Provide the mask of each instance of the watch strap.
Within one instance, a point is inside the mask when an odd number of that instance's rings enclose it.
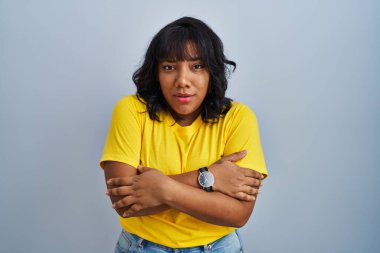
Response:
[[[213,191],[212,186],[208,186],[210,187],[204,187],[203,189],[207,192],[212,192]]]
[[[208,171],[208,168],[207,167],[203,167],[198,170],[200,174],[201,173],[205,171]]]

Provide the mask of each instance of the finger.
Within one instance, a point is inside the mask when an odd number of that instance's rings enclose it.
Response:
[[[255,178],[254,178],[249,177],[245,178],[245,185],[247,185],[251,187],[260,187],[262,185],[261,180],[259,180]]]
[[[128,186],[133,184],[133,177],[123,177],[119,178],[113,178],[108,180],[107,183],[108,186]]]
[[[130,196],[126,196],[128,197],[125,197],[118,201],[114,203],[113,202],[112,208],[117,209],[131,205],[134,203],[133,198]]]
[[[123,217],[125,218],[133,216],[133,214],[134,214],[141,210],[142,209],[138,206],[140,205],[134,204],[123,213]]]
[[[246,168],[245,169],[244,167],[245,171],[244,175],[248,177],[252,177],[255,178],[260,179],[260,180],[264,178],[263,174],[262,174],[259,172],[258,171]]]
[[[253,195],[250,195],[243,192],[238,192],[236,196],[239,200],[248,201],[253,201],[257,198]]]
[[[226,161],[235,162],[241,159],[246,156],[247,152],[246,150],[242,150],[244,151],[236,152],[234,153],[223,157],[222,159],[221,157],[221,160]]]
[[[129,195],[131,193],[132,189],[132,187],[130,186],[119,186],[121,187],[117,187],[112,189],[108,189],[106,193],[106,195],[110,196],[114,196]]]
[[[251,186],[244,185],[242,188],[242,192],[249,195],[255,195],[259,193],[259,189],[254,187],[249,187]]]

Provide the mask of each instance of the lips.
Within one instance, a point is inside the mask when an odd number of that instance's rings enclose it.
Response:
[[[189,103],[191,100],[193,96],[194,95],[183,93],[177,93],[179,94],[175,94],[174,96],[177,101],[181,103]]]

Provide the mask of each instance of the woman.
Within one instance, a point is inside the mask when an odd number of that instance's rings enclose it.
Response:
[[[159,31],[150,43],[142,66],[134,73],[133,80],[137,87],[136,95],[123,97],[115,106],[108,135],[100,164],[104,170],[108,188],[107,192],[119,217],[122,230],[115,252],[242,252],[242,247],[235,229],[244,225],[251,215],[262,179],[266,177],[267,173],[261,147],[256,119],[252,111],[246,106],[226,98],[228,66],[235,68],[236,64],[225,57],[221,40],[204,22],[193,18],[184,17],[169,24]]]

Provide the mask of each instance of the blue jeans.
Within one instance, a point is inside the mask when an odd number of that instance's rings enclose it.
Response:
[[[115,253],[178,253],[241,253],[243,252],[241,240],[237,230],[209,244],[200,246],[184,248],[171,248],[158,244],[148,241],[133,234],[129,233],[123,229],[121,233],[115,249]]]

